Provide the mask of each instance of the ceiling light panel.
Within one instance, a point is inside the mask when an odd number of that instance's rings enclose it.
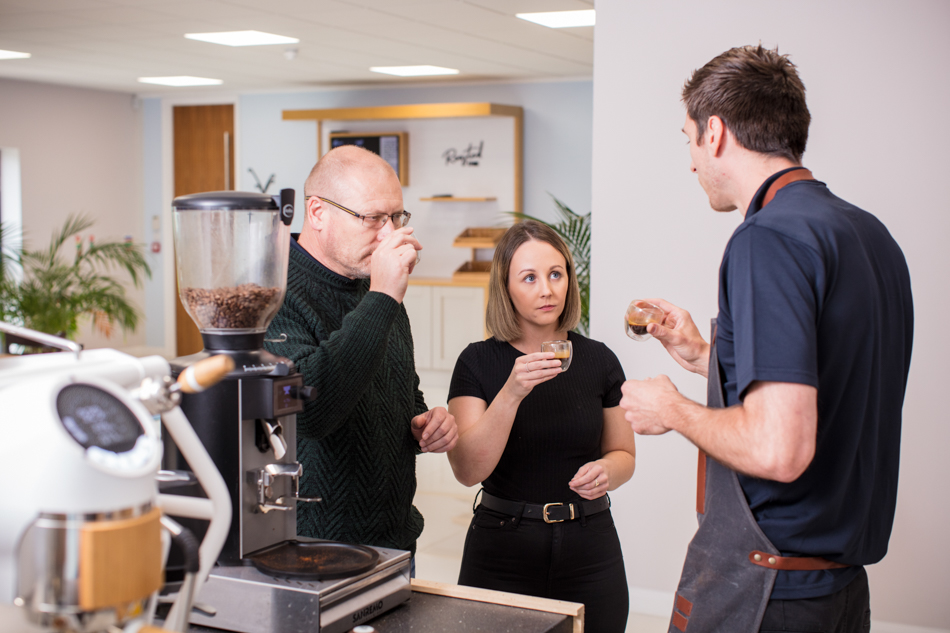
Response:
[[[194,33],[186,34],[185,38],[199,41],[235,47],[286,44],[298,43],[300,39],[251,30],[246,31],[217,32],[209,33]]]
[[[551,12],[525,13],[515,14],[518,18],[544,26],[551,28],[563,28],[595,26],[595,10],[590,10],[563,11]]]
[[[220,85],[224,81],[217,79],[205,78],[189,76],[167,76],[165,77],[141,77],[137,79],[141,83],[178,87],[195,86]]]
[[[21,52],[5,50],[0,50],[0,60],[15,59],[23,59],[32,57],[30,53]]]
[[[404,77],[432,76],[445,75],[458,75],[460,70],[428,65],[418,65],[416,66],[404,66],[372,67],[369,69],[373,72]]]

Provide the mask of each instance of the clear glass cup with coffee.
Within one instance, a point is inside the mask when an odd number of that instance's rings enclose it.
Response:
[[[646,301],[640,300],[633,300],[626,309],[624,324],[626,335],[636,341],[644,341],[650,339],[651,335],[647,331],[647,326],[651,323],[655,323],[662,324],[666,314],[660,307]]]
[[[556,340],[542,343],[541,352],[554,352],[554,360],[561,360],[561,372],[566,371],[570,366],[572,358],[572,343],[568,340]]]

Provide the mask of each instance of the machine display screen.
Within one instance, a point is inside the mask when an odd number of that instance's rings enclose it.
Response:
[[[131,450],[140,436],[144,435],[144,430],[136,417],[128,407],[112,395],[95,386],[84,384],[75,384],[64,387],[57,397],[56,405],[61,422],[69,434],[84,448],[97,447],[116,453],[123,453]]]
[[[273,412],[275,417],[299,412],[303,410],[303,403],[295,394],[295,388],[299,388],[303,386],[303,377],[298,375],[284,380],[274,381],[274,401]]]

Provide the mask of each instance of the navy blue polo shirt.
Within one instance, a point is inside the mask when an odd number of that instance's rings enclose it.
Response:
[[[778,572],[772,599],[797,599],[828,595],[845,587],[859,572],[860,566],[877,562],[886,554],[896,504],[902,407],[911,353],[913,313],[909,274],[902,251],[878,218],[833,195],[822,181],[797,181],[784,186],[764,209],[760,205],[769,184],[787,170],[771,176],[755,195],[746,216],[729,241],[721,264],[717,339],[727,405],[739,403],[754,380],[812,385],[818,389],[817,445],[814,460],[798,480],[787,484],[740,475],[740,482],[759,526],[783,555],[821,556],[854,566],[839,570]]]

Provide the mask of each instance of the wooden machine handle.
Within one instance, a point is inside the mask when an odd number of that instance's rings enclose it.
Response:
[[[182,392],[191,394],[200,392],[212,386],[218,382],[235,369],[234,361],[227,355],[216,355],[200,361],[189,367],[179,375],[178,383]]]

